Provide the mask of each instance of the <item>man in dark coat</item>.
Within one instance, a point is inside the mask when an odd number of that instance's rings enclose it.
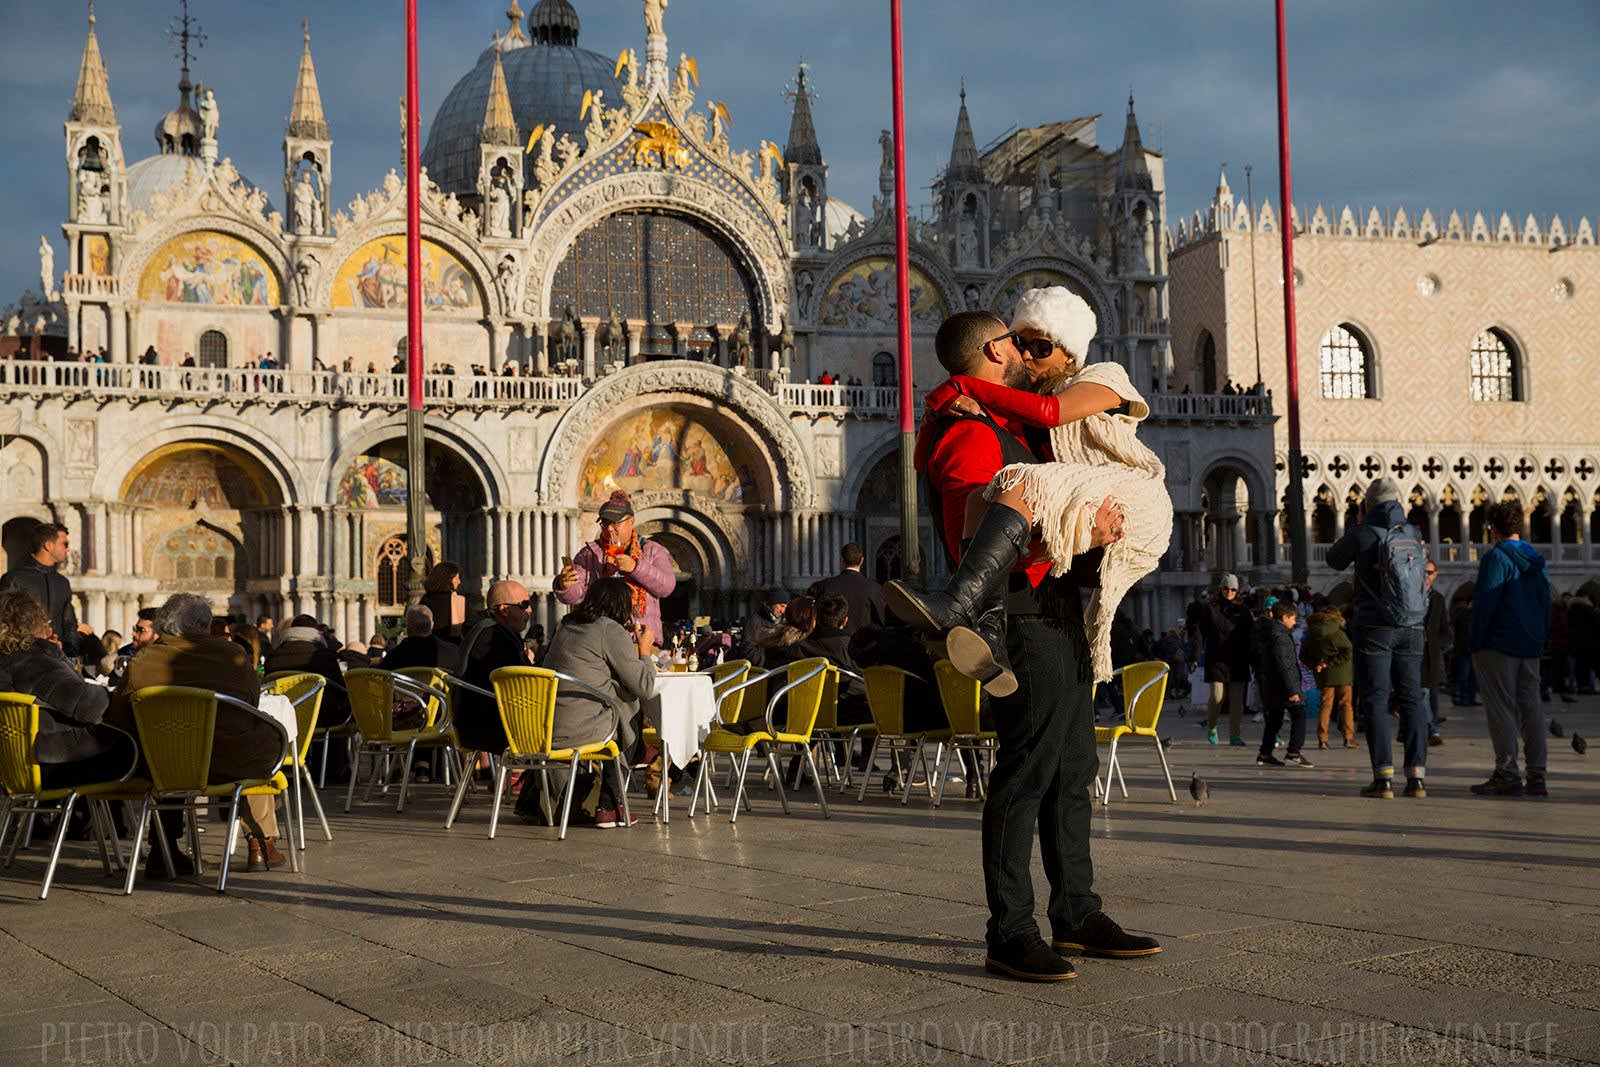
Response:
[[[396,671],[409,668],[432,668],[441,667],[453,672],[459,665],[460,647],[442,640],[433,631],[433,613],[426,605],[416,604],[407,609],[405,616],[405,637],[385,654],[380,665],[383,670]]]
[[[833,594],[823,598],[818,604],[818,622],[812,633],[798,644],[801,658],[822,657],[841,668],[859,673],[850,654],[849,606],[844,596]],[[863,725],[872,721],[863,684],[852,679],[843,679],[839,689],[837,722],[842,726]]]
[[[1242,721],[1250,668],[1252,619],[1248,606],[1240,596],[1240,582],[1234,574],[1224,573],[1219,580],[1212,599],[1191,604],[1187,625],[1195,644],[1196,662],[1204,666],[1204,679],[1210,687],[1208,707],[1208,743],[1216,744],[1221,713],[1225,705],[1229,716],[1230,744],[1243,747]]]
[[[885,623],[887,614],[881,584],[862,573],[865,555],[860,545],[853,542],[845,545],[841,551],[841,570],[839,574],[816,583],[807,591],[820,602],[830,595],[840,595],[846,600],[848,608],[848,620],[844,628],[846,635],[851,636],[865,626],[880,627]]]
[[[457,672],[464,681],[479,688],[492,691],[490,676],[498,667],[529,666],[523,634],[531,617],[531,601],[525,587],[516,581],[501,581],[490,587],[487,597],[488,610],[469,630],[462,646],[461,669]],[[457,705],[456,730],[464,745],[470,749],[497,754],[505,751],[508,742],[495,700],[465,692]]]
[[[283,631],[276,647],[268,654],[265,666],[267,674],[288,671],[317,674],[327,680],[318,717],[318,728],[340,725],[349,721],[351,715],[348,694],[344,686],[338,656],[328,645],[315,619],[308,615],[299,615],[292,620],[290,626]]]
[[[59,573],[60,566],[66,562],[70,552],[69,534],[65,526],[55,523],[39,523],[29,539],[30,556],[0,577],[0,590],[19,588],[26,590],[43,606],[64,653],[69,657],[77,654],[79,636],[93,632],[89,626],[78,624],[70,581]]]
[[[1307,729],[1298,657],[1292,634],[1297,618],[1297,610],[1294,602],[1284,599],[1268,604],[1266,615],[1255,622],[1253,635],[1254,667],[1265,716],[1261,745],[1256,762],[1261,766],[1294,765],[1309,768],[1314,765],[1301,754]],[[1285,759],[1280,761],[1273,754],[1276,739],[1286,715],[1290,717],[1291,735]]]

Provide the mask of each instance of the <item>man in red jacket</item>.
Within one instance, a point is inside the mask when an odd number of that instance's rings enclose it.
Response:
[[[1031,526],[1009,508],[991,507],[973,536],[971,551],[989,553],[1012,569],[1002,608],[986,611],[976,630],[1009,660],[1017,688],[992,704],[999,745],[983,817],[983,866],[989,910],[986,969],[1029,981],[1059,981],[1077,976],[1064,951],[1119,958],[1153,955],[1161,950],[1155,939],[1128,934],[1100,910],[1090,855],[1091,782],[1097,767],[1087,643],[1084,635],[1079,575],[1097,574],[1099,551],[1080,557],[1071,575],[1048,580],[1050,560],[1032,544]],[[1017,427],[993,415],[928,418],[919,435],[915,466],[924,474],[945,547],[953,561],[961,558],[968,502],[1006,463],[1039,461]],[[1053,343],[1009,331],[998,317],[986,312],[961,312],[945,321],[935,339],[936,355],[947,372],[1025,388],[1031,378],[1023,349],[1042,362],[1061,355]],[[1030,867],[1036,826],[1051,892],[1048,907],[1053,942],[1044,942],[1036,920]],[[928,397],[929,410],[937,410],[956,386],[947,380]],[[1097,524],[1111,541],[1112,509],[1103,506]]]

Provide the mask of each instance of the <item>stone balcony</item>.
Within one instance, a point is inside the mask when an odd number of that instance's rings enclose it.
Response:
[[[206,406],[290,405],[401,408],[406,404],[406,376],[392,374],[193,367],[108,363],[79,363],[0,359],[0,395],[9,399],[125,400],[131,402],[192,402]],[[578,376],[426,375],[424,389],[428,407],[486,409],[564,408],[577,400],[590,384]],[[819,384],[787,381],[765,371],[747,375],[781,410],[840,418],[891,419],[898,414],[900,398],[898,386]],[[1157,394],[1149,397],[1153,420],[1160,423],[1271,424],[1271,397],[1248,395],[1197,395]],[[914,390],[913,403],[920,413],[927,390]],[[747,374],[739,369],[726,369],[728,375]]]

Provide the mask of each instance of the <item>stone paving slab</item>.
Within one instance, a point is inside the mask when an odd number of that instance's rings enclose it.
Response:
[[[481,792],[447,833],[445,787],[424,785],[402,815],[376,795],[344,816],[335,789],[325,799],[337,839],[311,841],[304,873],[234,871],[226,896],[213,893],[214,878],[145,883],[125,898],[85,845],[69,845],[49,901],[36,899],[43,849],[26,850],[0,878],[0,1067],[16,1063],[460,1064],[1231,1063],[1600,1063],[1600,864],[1595,842],[1600,770],[1562,746],[1551,745],[1551,800],[1485,800],[1466,793],[1491,764],[1480,714],[1454,708],[1446,745],[1432,750],[1428,800],[1363,801],[1364,750],[1316,752],[1316,770],[1255,768],[1252,749],[1205,746],[1193,718],[1163,720],[1177,777],[1197,769],[1212,783],[1211,805],[1171,804],[1147,752],[1128,753],[1129,796],[1094,814],[1096,884],[1115,918],[1163,938],[1165,953],[1142,961],[1079,960],[1077,981],[1045,987],[1014,983],[981,970],[984,897],[978,866],[979,806],[954,796],[935,812],[925,797],[832,797],[832,820],[802,795],[787,819],[769,792],[737,824],[677,809],[665,828],[646,817],[631,831],[575,827],[565,842],[509,816],[491,842]],[[1567,727],[1600,737],[1600,699],[1560,709]],[[202,843],[213,859],[223,835],[208,831]],[[1049,885],[1034,872],[1041,907]]]

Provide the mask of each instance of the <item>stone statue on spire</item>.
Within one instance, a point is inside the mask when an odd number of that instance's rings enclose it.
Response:
[[[647,29],[647,35],[651,37],[664,37],[663,19],[669,0],[644,0],[644,17]]]

